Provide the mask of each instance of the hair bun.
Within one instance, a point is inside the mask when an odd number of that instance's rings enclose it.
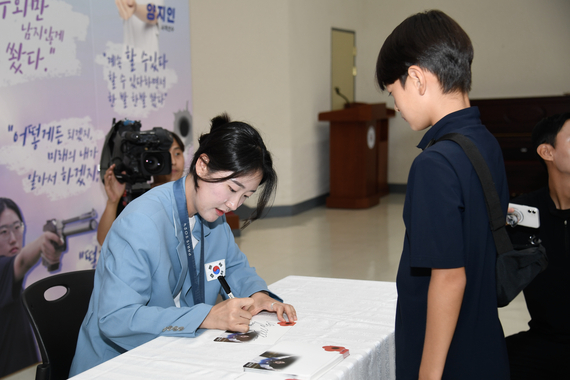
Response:
[[[215,117],[211,120],[211,131],[212,131],[219,127],[229,123],[231,120],[227,113],[223,113]]]

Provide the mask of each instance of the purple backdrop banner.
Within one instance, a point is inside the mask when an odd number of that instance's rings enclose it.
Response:
[[[60,268],[51,273],[40,262],[27,273],[24,286],[55,273],[94,268],[101,249],[96,240],[96,224],[105,207],[106,197],[98,170],[105,137],[112,125],[113,119],[141,120],[143,131],[158,126],[180,133],[181,124],[184,128],[183,140],[188,146],[192,144],[189,12],[187,1],[156,1],[149,5],[139,0],[139,7],[147,7],[156,24],[150,25],[134,17],[123,21],[114,1],[84,0],[0,0],[0,196],[12,199],[18,204],[25,220],[24,244],[37,239],[48,221],[67,224],[67,248],[62,257]]]

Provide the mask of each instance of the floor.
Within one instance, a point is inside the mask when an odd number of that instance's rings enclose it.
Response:
[[[242,251],[248,256],[250,263],[265,280],[269,284],[289,275],[360,279],[382,281],[395,281],[404,234],[402,215],[404,194],[391,194],[382,198],[379,205],[363,210],[329,209],[325,207],[315,208],[293,217],[273,218],[259,220],[247,227],[236,240]],[[507,335],[526,329],[529,318],[523,298],[519,296],[508,306],[499,311],[504,330]],[[13,380],[33,380],[36,373],[33,366],[6,379]]]

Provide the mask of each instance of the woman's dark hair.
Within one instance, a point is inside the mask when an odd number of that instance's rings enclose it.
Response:
[[[174,141],[176,141],[179,146],[184,153],[185,147],[185,146],[181,139],[176,133],[169,131]]]
[[[202,134],[199,139],[199,146],[194,155],[190,168],[190,173],[193,177],[195,186],[198,189],[198,179],[208,182],[221,182],[244,175],[249,175],[258,172],[262,174],[261,182],[262,190],[259,196],[256,209],[244,223],[242,229],[262,215],[264,209],[270,200],[277,186],[277,175],[273,168],[271,155],[257,130],[244,122],[231,121],[228,115],[224,113],[211,120],[211,128],[209,133]],[[202,154],[206,154],[209,159],[207,164],[209,172],[227,171],[233,173],[227,177],[206,179],[198,176],[196,170],[198,160]]]
[[[541,144],[546,143],[554,147],[556,143],[556,138],[558,134],[566,122],[566,121],[570,120],[570,112],[565,112],[567,113],[558,114],[546,117],[539,121],[533,129],[532,134],[532,141],[535,151]]]
[[[383,92],[387,85],[391,85],[399,79],[404,87],[408,73],[409,66],[416,65],[433,73],[441,84],[443,93],[449,93],[459,91],[467,94],[471,88],[471,65],[474,53],[470,38],[457,22],[439,10],[432,10],[410,16],[394,29],[383,44],[378,57],[376,68],[376,81]]]
[[[21,212],[19,208],[15,202],[8,198],[0,197],[0,216],[6,209],[10,209],[14,211],[17,215],[21,222],[23,219]]]

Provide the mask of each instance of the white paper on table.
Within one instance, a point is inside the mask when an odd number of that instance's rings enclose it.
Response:
[[[273,345],[286,333],[295,325],[295,322],[280,322],[275,313],[262,312],[252,317],[249,326],[249,331],[246,333],[239,333],[227,331],[217,336],[213,341],[220,342],[243,343],[248,343],[268,345]]]
[[[350,355],[349,351],[346,347],[330,345],[324,346],[321,344],[302,342],[285,341],[278,343],[256,357],[245,363],[243,367],[244,371],[249,371],[282,376],[287,378],[302,379],[316,379]]]

